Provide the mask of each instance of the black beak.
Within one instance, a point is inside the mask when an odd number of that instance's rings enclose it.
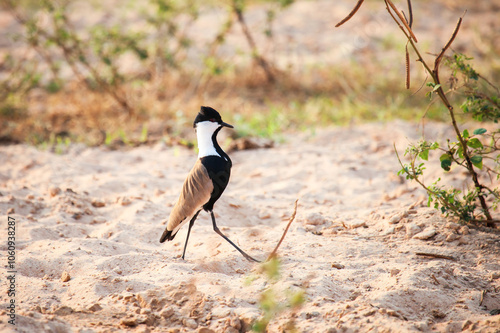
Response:
[[[227,123],[223,122],[222,122],[219,124],[225,127],[232,128],[233,128],[235,127]]]

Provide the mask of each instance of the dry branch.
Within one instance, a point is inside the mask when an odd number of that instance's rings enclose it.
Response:
[[[484,301],[484,298],[486,294],[487,291],[486,290],[482,290],[480,298],[480,301],[479,306],[483,306],[482,305]]]
[[[404,17],[401,13],[392,2],[391,0],[385,0],[390,6],[397,15],[407,30],[411,37],[415,42],[419,42],[418,41],[416,37],[413,32],[408,23]]]
[[[365,0],[358,0],[357,4],[356,5],[353,9],[348,15],[347,17],[346,17],[338,23],[337,23],[335,27],[339,27],[340,26],[346,22],[351,18],[354,16],[361,6],[364,1]]]
[[[281,238],[276,246],[269,256],[267,257],[266,262],[274,257],[275,257],[279,247],[284,239],[291,224],[294,220],[296,215],[298,200],[299,199],[297,199],[294,204],[294,210],[283,233]]]
[[[233,4],[232,9],[235,15],[237,20],[241,27],[243,33],[251,49],[253,58],[257,63],[263,70],[266,76],[267,82],[272,83],[276,81],[276,80],[271,70],[271,67],[267,61],[258,51],[257,46],[247,25],[244,18],[243,13],[241,7],[240,9],[234,0],[233,0]]]
[[[458,21],[454,31],[451,37],[447,43],[442,49],[439,55],[436,57],[434,65],[434,69],[433,71],[437,77],[439,65],[446,51],[451,45],[457,35],[462,22],[462,17],[460,17]]]
[[[412,28],[413,20],[413,14],[411,0],[407,0],[408,9],[409,13],[409,20],[408,24],[410,28]]]
[[[438,254],[431,253],[417,252],[414,254],[421,256],[427,256],[435,258],[451,260],[455,260],[457,259],[451,256]]]
[[[405,47],[405,59],[406,77],[406,89],[410,89],[410,61],[408,49],[407,44]]]

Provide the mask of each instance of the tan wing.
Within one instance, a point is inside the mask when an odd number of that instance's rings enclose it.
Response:
[[[189,217],[193,216],[204,204],[208,202],[214,187],[206,169],[198,158],[193,168],[188,175],[183,185],[181,194],[170,215],[167,225],[167,230],[172,231],[172,234],[175,234],[182,223]]]

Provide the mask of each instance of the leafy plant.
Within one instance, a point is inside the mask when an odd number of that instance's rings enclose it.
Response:
[[[252,330],[256,332],[267,332],[267,328],[273,319],[283,312],[289,309],[293,312],[297,311],[305,302],[306,300],[305,290],[301,289],[296,290],[288,289],[284,291],[280,291],[279,287],[281,264],[277,256],[273,256],[260,266],[260,272],[264,274],[267,281],[270,286],[260,293],[259,306],[262,312],[262,316],[252,325]],[[287,331],[296,331],[293,316],[290,317],[292,318],[286,323]]]
[[[491,216],[490,208],[495,209],[500,201],[500,192],[498,188],[489,188],[480,177],[483,171],[500,179],[499,165],[500,159],[499,151],[500,129],[488,134],[485,128],[474,129],[472,136],[468,129],[460,130],[456,120],[456,112],[448,96],[451,93],[463,92],[465,100],[461,107],[464,112],[471,115],[475,120],[482,121],[488,120],[497,123],[500,118],[500,105],[499,89],[475,71],[468,62],[471,58],[457,52],[451,57],[445,57],[445,53],[451,46],[459,31],[462,21],[462,16],[458,21],[457,25],[451,37],[439,54],[435,57],[433,67],[423,58],[417,44],[417,38],[412,30],[413,18],[411,0],[407,0],[409,16],[398,10],[391,0],[384,0],[387,10],[407,39],[405,56],[406,64],[406,87],[410,88],[410,67],[408,47],[414,50],[417,60],[421,63],[432,80],[426,84],[432,89],[426,94],[431,98],[436,94],[448,112],[449,119],[456,135],[456,141],[447,140],[446,146],[441,148],[438,142],[428,142],[423,140],[416,144],[412,144],[406,149],[405,154],[411,161],[407,164],[403,164],[396,149],[397,158],[402,167],[398,174],[405,175],[407,179],[415,181],[425,189],[429,196],[429,206],[434,202],[434,207],[446,214],[450,214],[465,222],[481,222],[490,227],[494,227],[496,220]],[[430,186],[425,185],[423,178],[425,163],[429,158],[429,151],[438,149],[442,151],[439,160],[443,171],[448,172],[455,166],[463,167],[467,171],[472,188],[463,191],[455,188],[446,188],[438,184],[440,179],[436,181]],[[441,79],[439,70],[443,59],[451,70],[450,89],[445,91]],[[355,7],[347,17],[339,23],[337,27],[349,20],[360,8],[364,0],[359,0]],[[489,206],[487,199],[493,196],[493,207]],[[486,166],[485,160],[493,161],[493,167]],[[485,138],[489,138],[489,144],[485,143]],[[479,78],[486,84],[480,85]]]

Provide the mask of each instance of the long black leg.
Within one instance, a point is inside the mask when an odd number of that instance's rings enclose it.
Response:
[[[182,257],[182,259],[184,259],[189,237],[190,235],[191,229],[194,224],[195,221],[198,215],[201,210],[197,211],[190,221],[189,224],[188,231],[184,247]]]
[[[260,262],[260,261],[255,259],[247,254],[236,245],[226,236],[220,231],[216,224],[215,216],[214,215],[213,211],[211,211],[211,216],[213,224],[213,227],[214,231],[224,238],[227,241],[241,253],[247,260],[256,262]]]

